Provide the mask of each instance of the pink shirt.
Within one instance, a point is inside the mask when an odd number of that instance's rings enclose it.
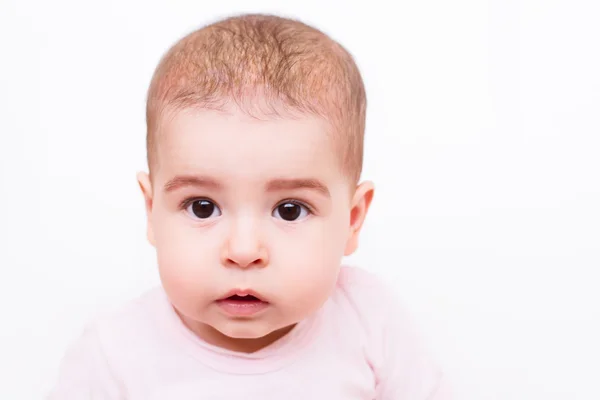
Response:
[[[118,312],[89,326],[79,340],[71,346],[63,360],[58,383],[49,398],[53,400],[121,399],[136,400],[272,399],[383,400],[446,400],[450,398],[439,369],[421,345],[407,316],[393,299],[386,287],[370,274],[358,268],[343,267],[334,293],[317,314],[300,323],[286,336],[269,346],[253,354],[237,353],[209,345],[186,328],[175,313],[161,287],[150,291]]]

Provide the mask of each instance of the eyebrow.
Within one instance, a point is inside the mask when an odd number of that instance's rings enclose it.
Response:
[[[168,193],[189,186],[202,187],[214,189],[219,189],[223,186],[215,180],[211,178],[199,176],[191,176],[183,175],[181,176],[177,176],[171,179],[165,184],[163,188],[164,192]]]
[[[266,187],[267,191],[279,191],[283,190],[306,189],[313,190],[328,198],[331,197],[330,193],[326,185],[317,179],[311,178],[307,178],[305,179],[274,179],[267,183]]]
[[[269,181],[266,185],[266,190],[271,192],[287,190],[307,189],[315,191],[326,197],[330,198],[331,196],[327,186],[319,180],[314,178],[295,178],[289,179],[281,178]],[[213,178],[202,176],[193,176],[184,175],[178,176],[171,179],[164,185],[163,190],[167,193],[175,191],[182,188],[190,186],[208,188],[218,190],[223,188],[223,185]]]

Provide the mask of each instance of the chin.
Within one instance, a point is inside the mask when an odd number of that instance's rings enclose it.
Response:
[[[238,339],[256,339],[261,338],[270,334],[274,330],[269,328],[265,326],[256,326],[255,323],[247,321],[234,322],[228,323],[221,327],[217,328],[222,334],[231,338]]]

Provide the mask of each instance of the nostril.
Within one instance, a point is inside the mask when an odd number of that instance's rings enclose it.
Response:
[[[266,266],[267,258],[262,256],[256,257],[232,257],[230,256],[226,258],[226,265],[231,266],[236,266],[242,268],[261,267]]]

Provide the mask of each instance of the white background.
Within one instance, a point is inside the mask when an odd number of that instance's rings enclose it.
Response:
[[[510,0],[367,2],[283,1],[0,1],[0,399],[40,399],[54,381],[58,363],[66,347],[97,312],[117,306],[158,283],[153,251],[145,241],[143,203],[135,179],[136,171],[145,169],[144,100],[151,74],[162,53],[182,35],[218,17],[245,11],[276,12],[303,19],[332,35],[353,53],[365,78],[369,99],[364,178],[375,180],[378,190],[358,254],[347,261],[377,272],[394,284],[454,381],[458,400],[600,399],[600,296],[598,272],[600,263],[600,7],[596,1]]]

